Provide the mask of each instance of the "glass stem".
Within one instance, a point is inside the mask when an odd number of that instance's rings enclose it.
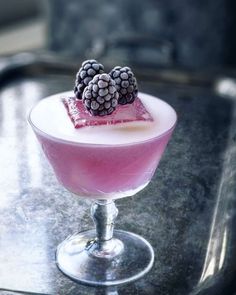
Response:
[[[91,208],[91,213],[96,229],[96,238],[98,242],[103,243],[112,239],[115,220],[118,214],[118,210],[113,200],[96,200],[93,204]]]

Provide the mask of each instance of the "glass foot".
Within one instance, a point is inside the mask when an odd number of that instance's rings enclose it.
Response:
[[[145,239],[138,235],[129,232],[118,230],[114,230],[114,235],[112,239],[107,241],[99,242],[94,238],[96,234],[95,230],[90,230],[69,237],[58,246],[56,254],[56,260],[58,268],[65,274],[71,278],[79,282],[90,285],[99,286],[109,286],[122,284],[134,281],[140,278],[150,270],[154,261],[154,253],[152,247]]]

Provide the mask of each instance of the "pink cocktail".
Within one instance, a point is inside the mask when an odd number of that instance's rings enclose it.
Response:
[[[60,269],[75,280],[94,285],[114,285],[134,280],[142,276],[151,268],[153,261],[153,250],[147,241],[136,235],[121,231],[114,231],[113,237],[113,225],[117,210],[112,200],[133,195],[145,187],[150,181],[155,171],[176,124],[176,114],[173,108],[163,101],[147,94],[139,93],[139,98],[155,120],[151,122],[138,122],[122,123],[111,126],[92,126],[75,129],[68,116],[61,97],[72,95],[71,91],[49,97],[39,102],[30,113],[29,121],[60,183],[69,190],[79,196],[97,200],[92,208],[93,218],[97,227],[98,237],[94,239],[95,232],[91,231],[73,236],[58,247],[57,256],[57,262]],[[135,264],[138,259],[143,259],[142,265],[135,268],[129,263],[132,255]],[[103,232],[99,239],[98,222],[103,222]],[[98,220],[102,212],[109,212],[105,220]],[[113,268],[114,259],[122,261]],[[106,268],[101,261],[101,256],[106,259]],[[85,268],[94,265],[94,271]],[[98,239],[107,243],[97,243]]]
[[[160,128],[156,128],[159,119],[158,114],[153,113],[154,122],[117,124],[117,126],[110,126],[108,135],[106,129],[100,126],[90,127],[84,127],[85,130],[78,130],[69,138],[63,135],[62,131],[60,135],[58,130],[53,135],[53,127],[47,132],[48,127],[41,126],[35,117],[35,113],[37,113],[37,108],[32,111],[30,119],[33,127],[47,157],[53,168],[58,179],[67,189],[80,196],[84,196],[96,199],[113,199],[133,195],[147,185],[151,179],[164,151],[165,147],[169,140],[175,125],[176,115],[173,109],[164,102],[147,95],[140,94],[141,100],[151,102],[150,107],[154,107],[161,108],[157,110],[163,117],[163,111],[166,112],[165,121]],[[50,102],[54,100],[59,102],[64,95],[60,94],[49,98]],[[62,121],[58,117],[56,123],[56,129],[61,129]],[[48,114],[48,119],[47,124],[51,124],[53,113],[52,108],[52,114]],[[94,135],[96,129],[100,131],[101,139]],[[40,122],[43,117],[44,123],[47,118],[42,114],[40,109]],[[73,129],[71,122],[67,122],[70,126]],[[113,138],[110,137],[112,131]],[[49,111],[44,110],[46,114]]]

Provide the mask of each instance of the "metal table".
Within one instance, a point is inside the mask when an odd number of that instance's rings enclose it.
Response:
[[[223,80],[217,81],[218,73],[189,73],[182,71],[137,69],[140,90],[160,97],[170,103],[177,111],[179,118],[177,127],[156,173],[148,187],[133,197],[122,199],[116,202],[120,212],[117,221],[116,228],[132,231],[143,236],[150,241],[155,251],[155,263],[151,271],[143,278],[129,285],[110,288],[95,288],[81,285],[70,280],[59,271],[55,264],[55,250],[57,245],[70,234],[94,227],[90,215],[90,201],[76,197],[59,185],[27,121],[27,113],[35,102],[50,94],[72,89],[76,70],[75,65],[54,57],[26,54],[0,60],[0,165],[1,169],[0,182],[0,288],[6,294],[11,294],[10,290],[25,294],[97,294],[150,294],[168,295],[201,294],[233,294],[236,271],[236,229],[236,102],[232,88],[228,98],[218,95],[225,94]]]

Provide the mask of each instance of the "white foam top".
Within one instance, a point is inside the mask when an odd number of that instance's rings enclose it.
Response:
[[[76,129],[68,116],[67,111],[62,102],[62,97],[69,96],[73,96],[73,92],[64,92],[46,98],[40,101],[32,110],[30,116],[31,123],[38,129],[48,135],[58,139],[78,143],[103,144],[113,145],[134,143],[147,140],[161,135],[173,127],[176,121],[176,114],[173,108],[165,102],[155,97],[139,92],[139,97],[152,116],[154,120],[153,122],[140,122],[122,123],[115,125],[89,126]]]

